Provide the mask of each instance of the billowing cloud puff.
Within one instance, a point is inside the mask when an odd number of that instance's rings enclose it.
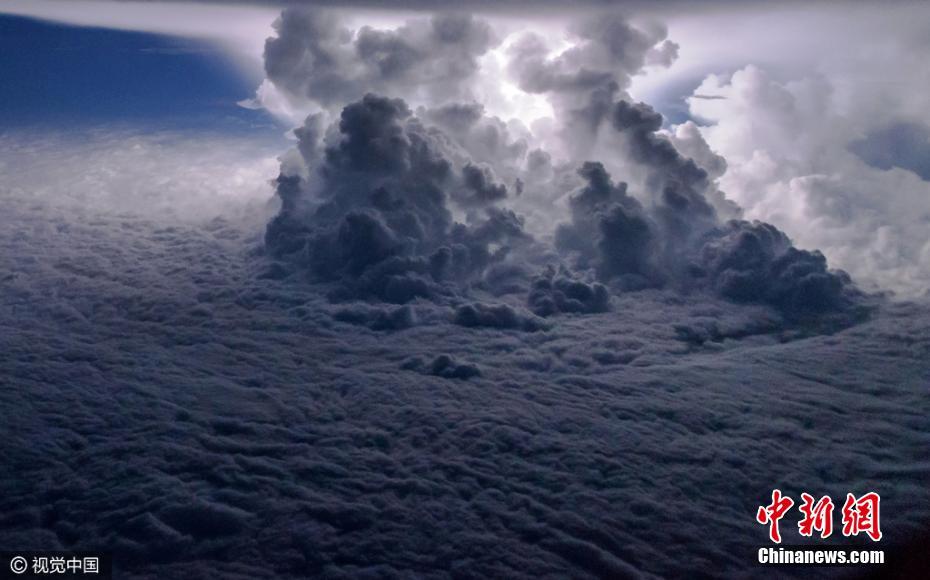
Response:
[[[486,166],[467,163],[462,170],[463,181],[469,196],[464,200],[464,204],[471,204],[484,205],[491,202],[505,199],[507,195],[507,187],[501,183],[496,183],[492,171]]]
[[[777,80],[763,69],[751,65],[728,76],[709,76],[694,94],[715,98],[692,98],[689,102],[692,113],[703,123],[699,129],[713,150],[726,158],[727,170],[719,179],[721,188],[745,209],[745,217],[770,222],[783,229],[804,248],[820,248],[829,259],[872,288],[892,289],[907,296],[925,293],[930,277],[930,245],[925,234],[930,214],[930,183],[921,176],[925,169],[926,135],[911,92],[886,90],[897,83],[856,86],[851,92],[846,77],[814,76],[786,82]]]
[[[708,200],[713,186],[706,171],[697,165],[693,159],[685,157],[676,149],[671,139],[659,132],[663,118],[653,109],[644,103],[632,104],[626,101],[619,101],[612,112],[612,121],[614,128],[627,138],[629,156],[646,169],[646,188],[650,192],[657,217],[668,231],[676,238],[685,239],[695,231],[705,228],[716,220],[716,211]]]
[[[524,92],[541,94],[553,104],[554,122],[531,128],[490,114],[465,88],[498,37],[486,22],[449,13],[411,21],[391,30],[345,29],[332,12],[285,10],[265,53],[270,80],[325,108],[296,129],[297,152],[284,157],[277,188],[282,210],[268,226],[265,243],[274,258],[327,287],[330,300],[446,304],[456,309],[452,320],[460,326],[530,330],[542,328],[538,320],[517,310],[522,302],[537,316],[603,313],[611,308],[611,293],[668,288],[772,307],[790,324],[827,317],[846,323],[862,298],[845,272],[831,272],[822,254],[795,249],[786,235],[770,225],[740,221],[741,211],[717,185],[728,172],[727,161],[710,147],[695,122],[665,130],[662,116],[647,104],[631,101],[625,91],[631,77],[648,65],[665,62],[675,53],[662,26],[635,26],[613,14],[581,19],[569,27],[569,47],[553,53],[549,40],[529,33],[506,41],[507,73]],[[405,327],[407,318],[343,312],[338,318],[374,328]],[[459,63],[454,84],[444,75],[446,58]],[[611,173],[630,177],[616,182]],[[415,110],[405,98],[421,103]]]
[[[627,185],[623,183],[615,185],[601,163],[587,162],[581,168],[578,174],[588,182],[570,200],[572,221],[568,224],[562,224],[556,231],[556,247],[561,250],[575,253],[578,259],[577,264],[581,268],[589,267],[594,269],[603,281],[618,277],[636,278],[634,285],[648,285],[652,282],[658,282],[655,263],[657,242],[655,226],[639,201],[627,195]]]
[[[317,278],[341,283],[333,297],[374,297],[395,303],[456,293],[448,283],[465,284],[480,277],[488,266],[504,259],[512,248],[532,243],[518,215],[489,205],[506,196],[506,188],[495,183],[489,168],[470,163],[456,169],[443,134],[422,124],[402,100],[368,95],[344,108],[338,126],[338,133],[306,170],[312,177],[280,177],[278,190],[283,202],[281,212],[269,226],[265,241],[274,254],[305,265]],[[467,199],[457,198],[462,206],[472,210],[465,223],[453,221],[451,191],[469,191]]]
[[[548,144],[562,156],[580,162],[597,149],[597,134],[608,120],[616,99],[630,99],[627,89],[633,76],[649,64],[671,63],[676,53],[664,42],[667,32],[663,25],[637,27],[616,13],[604,13],[580,18],[568,26],[566,38],[569,48],[553,46],[552,39],[535,32],[525,33],[509,44],[507,70],[520,89],[528,93],[544,95],[550,103],[557,118],[555,132],[562,145]]]
[[[266,231],[266,245],[274,256],[309,272],[316,281],[331,284],[330,299],[339,301],[363,299],[402,304],[417,300],[452,302],[484,291],[494,294],[527,293],[526,303],[535,314],[602,312],[610,308],[606,283],[624,291],[650,287],[699,288],[731,300],[771,305],[793,321],[852,309],[859,297],[846,274],[829,272],[823,255],[794,249],[787,237],[772,226],[735,221],[724,223],[705,195],[717,191],[707,171],[675,149],[674,139],[687,141],[708,164],[718,160],[693,133],[673,137],[661,131],[662,117],[647,105],[620,100],[612,105],[609,116],[620,143],[618,151],[645,174],[639,198],[630,196],[626,182],[615,183],[601,162],[585,162],[575,172],[582,183],[569,197],[570,220],[555,228],[549,248],[526,232],[524,219],[506,204],[510,197],[491,164],[473,161],[457,139],[470,137],[476,125],[496,126],[478,106],[455,105],[414,114],[403,100],[369,95],[344,107],[338,123],[324,130],[315,114],[296,132],[301,161],[293,175],[282,174],[277,180],[282,209]],[[567,181],[553,170],[551,181],[543,184],[539,175],[548,165],[546,153],[538,148],[528,155],[514,154],[514,163],[497,162],[521,184],[520,200],[534,196],[535,187],[556,189]],[[539,325],[507,307],[478,304],[460,308],[454,320],[461,325],[533,329]],[[365,316],[362,323],[382,327],[396,326],[377,317],[369,324]],[[549,269],[549,274],[533,278],[532,269]],[[431,124],[437,118],[447,129]]]
[[[609,302],[610,298],[607,288],[603,285],[598,283],[588,283],[574,278],[566,271],[556,272],[553,268],[549,268],[534,279],[527,300],[529,306],[537,315],[545,317],[561,313],[595,313],[608,311],[610,306]]]
[[[786,235],[769,224],[733,220],[705,235],[707,240],[700,249],[699,262],[703,269],[698,275],[709,274],[716,291],[723,297],[741,302],[759,302],[772,304],[789,317],[801,317],[814,313],[842,312],[851,309],[860,295],[844,271],[829,271],[825,257],[818,251],[811,252],[794,248]]]
[[[478,68],[477,59],[495,45],[497,40],[488,24],[469,15],[453,13],[436,14],[428,19],[412,20],[397,29],[379,30],[366,25],[352,31],[335,12],[311,9],[287,8],[275,24],[276,36],[268,39],[265,48],[265,68],[268,80],[292,99],[305,100],[324,108],[339,107],[370,92],[375,92],[434,102],[438,100],[465,99],[470,96],[469,83]]]
[[[647,59],[656,62],[665,60],[671,62],[674,58],[673,44],[663,44],[668,31],[662,26],[654,26],[649,29],[636,28],[617,14],[600,14],[595,17],[588,17],[572,25],[569,30],[569,41],[573,45],[551,58],[547,58],[549,52],[546,40],[539,35],[529,34],[519,39],[509,49],[512,58],[509,65],[522,90],[536,93],[550,93],[578,99],[575,104],[591,105],[590,95],[599,93],[605,97],[618,95],[629,86],[630,77],[646,65]]]
[[[786,235],[769,224],[733,220],[719,226],[709,226],[713,212],[705,206],[698,212],[688,211],[685,201],[681,207],[653,205],[648,209],[626,194],[626,183],[614,184],[600,163],[587,163],[578,173],[589,182],[571,198],[572,221],[559,227],[556,233],[556,246],[576,256],[577,266],[593,268],[602,281],[614,281],[629,289],[670,284],[681,288],[703,286],[729,300],[770,304],[792,319],[825,313],[838,313],[851,310],[861,296],[846,273],[829,271],[823,254],[795,249]],[[664,222],[670,210],[681,210],[678,222]]]
[[[294,169],[286,159],[278,184],[281,212],[268,227],[265,241],[273,256],[303,267],[318,281],[332,284],[331,300],[372,299],[401,304],[415,300],[454,301],[480,290],[498,294],[526,292],[529,308],[542,316],[571,312],[603,312],[610,306],[605,283],[623,291],[669,286],[683,290],[698,288],[735,301],[768,304],[794,320],[852,309],[859,297],[847,275],[829,271],[822,254],[796,250],[785,235],[769,225],[722,221],[716,207],[729,207],[713,179],[726,171],[726,163],[708,147],[693,124],[669,133],[662,129],[662,117],[646,104],[613,100],[605,113],[616,138],[614,152],[639,172],[635,197],[626,182],[615,183],[602,163],[589,160],[570,175],[568,165],[554,166],[543,148],[529,150],[523,140],[511,141],[509,129],[475,103],[453,104],[413,112],[403,100],[369,94],[343,108],[338,122],[326,129],[320,115],[311,115],[296,133],[301,162]],[[567,200],[571,218],[551,231],[553,243],[550,249],[527,233],[524,220],[513,208],[531,206],[534,197],[553,193],[581,179]],[[459,309],[455,320],[464,326],[534,327],[509,307],[480,304]],[[504,153],[489,161],[472,159],[471,151],[481,151],[484,142]],[[557,268],[566,273],[532,278],[533,269]],[[678,152],[676,142],[695,153],[701,163]],[[498,173],[513,181],[515,196],[500,180]],[[531,265],[530,269],[513,267],[514,260]],[[601,285],[584,281],[594,277]]]

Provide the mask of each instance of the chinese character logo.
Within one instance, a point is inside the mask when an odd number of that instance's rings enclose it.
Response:
[[[832,534],[833,528],[833,514],[834,506],[830,496],[823,496],[815,505],[813,496],[806,493],[801,493],[802,503],[799,507],[800,511],[804,514],[804,518],[798,523],[799,533],[802,536],[811,537],[815,530],[820,532],[820,538],[826,538]]]
[[[794,501],[788,497],[782,496],[780,490],[776,489],[772,493],[772,503],[767,506],[760,506],[757,511],[756,520],[761,524],[769,523],[769,536],[772,542],[777,543],[781,543],[781,537],[779,529],[779,522],[790,508],[794,505]]]
[[[848,493],[846,501],[842,509],[843,525],[842,532],[844,536],[854,536],[862,532],[866,533],[873,541],[879,541],[882,536],[879,523],[879,510],[880,498],[877,493],[870,492],[857,499],[853,494]]]
[[[879,541],[882,537],[880,526],[880,495],[874,492],[868,492],[857,499],[852,493],[848,493],[842,509],[842,535],[849,537],[864,533],[874,541]],[[815,497],[807,493],[801,493],[802,502],[798,507],[803,516],[798,523],[799,536],[812,537],[815,532],[819,532],[820,538],[829,538],[833,532],[833,519],[834,505],[832,499],[825,495],[815,502]],[[760,506],[757,511],[756,520],[759,524],[769,525],[769,539],[775,543],[781,543],[781,536],[778,523],[791,509],[795,503],[793,499],[783,495],[778,488],[772,491],[771,502],[768,506]]]

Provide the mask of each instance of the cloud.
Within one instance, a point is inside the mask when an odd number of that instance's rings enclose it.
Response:
[[[602,281],[624,276],[637,279],[632,284],[647,285],[653,282],[659,283],[658,274],[655,270],[656,236],[655,226],[639,201],[627,195],[627,183],[614,184],[601,163],[587,161],[578,172],[589,183],[577,192],[571,199],[572,220],[570,224],[562,224],[556,231],[556,247],[564,251],[577,253],[579,267],[593,267]]]
[[[266,5],[277,8],[282,8],[290,6],[344,8],[371,8],[381,10],[394,10],[405,12],[421,10],[430,12],[445,11],[459,12],[465,10],[475,11],[506,12],[534,7],[558,13],[571,12],[559,0],[467,0],[453,6],[439,0],[406,0],[400,4],[393,0],[165,0],[135,0],[134,4],[170,4],[174,3],[235,5],[240,4],[256,6]],[[573,8],[585,7],[605,9],[617,5],[628,7],[635,6],[640,8],[647,7],[652,3],[647,1],[635,2],[612,0],[578,0]],[[77,0],[86,4],[102,5],[121,2],[123,0]],[[684,0],[669,0],[661,4],[674,5],[684,3]],[[709,1],[709,5],[720,3]],[[50,0],[38,0],[46,3]]]
[[[930,184],[921,178],[921,128],[917,121],[902,121],[910,116],[909,94],[878,94],[870,90],[845,92],[842,77],[811,77],[782,83],[763,69],[749,66],[727,77],[709,76],[695,92],[725,97],[719,100],[690,100],[692,113],[709,123],[699,129],[713,150],[726,158],[727,169],[720,179],[720,187],[744,208],[746,217],[768,221],[785,230],[801,247],[820,248],[832,262],[849,271],[854,278],[874,288],[892,289],[906,296],[925,293],[930,252],[923,232],[930,213]],[[894,135],[898,147],[883,148]]]
[[[540,32],[520,33],[507,47],[507,71],[522,91],[545,96],[553,108],[557,121],[556,132],[564,147],[549,143],[559,153],[577,162],[584,160],[596,149],[598,132],[607,121],[613,102],[619,99],[629,100],[628,88],[632,78],[647,66],[674,61],[674,53],[665,42],[667,29],[659,24],[634,26],[629,20],[613,12],[580,15],[565,27],[562,40]],[[666,56],[656,59],[656,54],[666,51]]]
[[[626,88],[632,75],[644,67],[653,48],[665,39],[666,30],[662,27],[645,30],[632,26],[628,20],[616,14],[606,14],[582,19],[569,28],[568,40],[573,44],[552,58],[546,58],[551,51],[546,40],[537,34],[528,34],[521,37],[509,48],[512,58],[509,64],[523,90],[530,92],[587,95],[598,92],[614,93]]]
[[[597,283],[589,283],[573,278],[568,271],[557,272],[552,267],[532,280],[532,286],[527,298],[528,305],[537,315],[545,317],[561,313],[590,313],[607,312],[610,307],[610,300],[608,290],[604,285]]]
[[[840,497],[848,490],[876,489],[883,497],[882,523],[890,542],[922,527],[930,500],[921,464],[927,409],[925,396],[930,310],[923,304],[888,304],[869,321],[828,336],[799,338],[773,318],[761,335],[759,325],[771,309],[669,290],[620,293],[608,312],[564,317],[540,333],[460,326],[417,310],[418,325],[390,334],[331,319],[332,307],[303,279],[266,280],[255,276],[255,227],[234,221],[225,232],[166,216],[106,209],[78,213],[60,205],[38,207],[27,191],[5,189],[0,232],[1,308],[0,368],[11,387],[0,392],[0,417],[9,432],[0,479],[0,542],[5,546],[113,550],[121,577],[132,579],[220,575],[230,578],[434,574],[466,573],[519,578],[550,575],[597,578],[606,570],[663,578],[685,569],[736,575],[746,572],[745,541],[764,541],[765,529],[754,522],[753,511],[775,485],[794,496],[805,490]],[[674,551],[660,550],[684,533],[696,539]],[[782,526],[787,541],[801,541],[790,526]]]
[[[546,328],[546,324],[537,318],[505,304],[493,304],[473,303],[462,305],[456,309],[453,320],[455,324],[466,327],[479,327],[523,330],[532,332]]]
[[[898,123],[876,130],[862,139],[849,144],[850,150],[868,164],[878,169],[889,170],[895,167],[911,171],[926,181],[930,181],[930,129],[923,125],[908,123]]]
[[[811,252],[794,248],[785,234],[768,224],[733,220],[707,236],[708,240],[701,249],[702,274],[709,274],[718,293],[724,297],[740,302],[762,302],[774,305],[788,317],[797,317],[816,313],[854,311],[856,302],[862,297],[845,272],[828,270],[826,259],[819,251]]]
[[[262,221],[275,209],[269,206],[269,184],[278,170],[277,156],[284,140],[265,134],[237,135],[99,127],[87,129],[80,139],[64,131],[7,131],[0,134],[0,144],[6,153],[0,158],[0,170],[7,195],[27,192],[36,204],[71,207],[76,213],[103,209],[149,215],[169,216],[186,224],[223,216]]]
[[[336,320],[351,324],[365,326],[373,330],[400,330],[414,326],[417,322],[414,310],[408,306],[401,306],[393,308],[381,308],[363,304],[359,304],[352,307],[346,307],[336,310],[332,316]]]
[[[266,242],[272,253],[294,264],[309,268],[319,279],[339,282],[333,299],[375,298],[401,304],[418,298],[436,299],[457,296],[460,285],[478,281],[489,266],[506,260],[511,250],[533,244],[518,215],[491,205],[505,195],[507,189],[495,184],[489,168],[468,162],[457,168],[443,134],[423,125],[402,100],[368,95],[344,108],[338,124],[339,135],[302,169],[307,178],[281,176],[278,181],[283,209],[266,231]],[[453,197],[463,206],[476,211],[464,223],[453,221]],[[316,139],[317,132],[300,132],[302,150],[316,150],[306,145],[306,139]],[[446,192],[467,192],[463,198]]]
[[[485,205],[490,202],[502,200],[507,197],[507,187],[501,183],[496,183],[492,172],[488,166],[476,165],[468,162],[462,169],[462,177],[470,199],[463,200],[465,204]]]
[[[481,371],[476,365],[469,363],[460,363],[454,358],[447,354],[441,354],[427,364],[420,357],[413,357],[407,360],[401,365],[401,369],[417,371],[429,375],[449,379],[467,380],[472,378],[481,376]]]
[[[844,272],[831,272],[821,254],[795,250],[785,235],[765,225],[727,221],[741,214],[715,183],[727,170],[726,161],[709,148],[695,124],[664,131],[662,116],[647,104],[628,101],[620,88],[647,63],[647,53],[666,37],[662,26],[639,30],[619,17],[581,20],[570,28],[577,44],[546,60],[543,38],[525,35],[509,45],[510,72],[525,91],[543,93],[554,102],[556,129],[537,136],[532,129],[487,115],[482,104],[450,94],[426,99],[437,104],[414,109],[403,99],[369,93],[344,105],[337,120],[327,125],[328,112],[313,113],[296,131],[298,155],[286,156],[278,182],[282,209],[266,230],[266,245],[274,258],[312,273],[317,282],[330,284],[332,301],[379,300],[391,303],[476,301],[476,292],[527,295],[527,303],[535,313],[600,312],[610,307],[606,283],[623,292],[651,287],[696,288],[731,299],[769,304],[793,322],[856,311],[863,296]],[[289,9],[277,25],[278,37],[269,40],[265,61],[273,79],[280,64],[290,67],[283,77],[332,94],[306,96],[336,103],[370,85],[391,91],[391,79],[448,54],[468,65],[468,75],[477,73],[477,60],[461,54],[486,51],[494,34],[485,22],[437,15],[430,20],[414,20],[376,37],[391,46],[383,64],[363,45],[370,30],[341,31],[333,13]],[[614,183],[605,164],[597,161],[576,162],[589,154],[607,156],[613,167],[632,173],[632,183]],[[574,152],[579,135],[573,128],[579,114],[589,119],[594,145]],[[412,73],[402,92],[414,94],[437,79]],[[361,70],[350,63],[357,55],[365,72],[359,78],[317,82],[325,76]],[[546,200],[567,200],[570,222],[561,221]],[[490,307],[467,318],[473,324],[493,325]],[[549,214],[548,224],[535,220],[528,229],[522,210]],[[441,42],[444,50],[414,50],[416,42]],[[557,163],[545,148],[550,142],[562,153]],[[547,269],[566,273],[533,277]],[[566,95],[583,108],[570,108]],[[677,144],[695,157],[682,155]]]
[[[276,35],[267,40],[264,53],[265,68],[268,80],[295,101],[305,100],[320,107],[340,106],[374,92],[428,101],[470,98],[470,83],[478,68],[478,59],[496,44],[497,40],[487,22],[465,14],[436,14],[427,19],[411,20],[395,29],[376,29],[366,25],[351,30],[336,12],[290,8],[285,10],[274,24]]]

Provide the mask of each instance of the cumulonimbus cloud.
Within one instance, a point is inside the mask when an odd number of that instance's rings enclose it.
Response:
[[[860,87],[850,90],[841,72],[835,77],[819,75],[787,82],[779,80],[763,68],[748,66],[728,76],[709,76],[695,93],[720,97],[713,100],[690,98],[690,110],[707,124],[699,129],[689,124],[688,132],[699,131],[713,148],[726,158],[727,169],[718,182],[744,208],[747,216],[776,224],[804,246],[820,248],[836,262],[872,288],[892,289],[906,296],[918,296],[926,292],[930,267],[930,244],[925,233],[930,214],[930,183],[922,173],[929,165],[927,131],[921,117],[922,97],[899,91],[894,84]],[[915,87],[923,81],[913,77]]]
[[[443,15],[414,19],[393,30],[346,29],[335,12],[287,9],[276,25],[278,36],[267,41],[265,57],[269,80],[292,97],[314,103],[318,108],[297,131],[296,153],[285,158],[277,183],[283,209],[267,228],[266,245],[273,257],[329,286],[332,301],[371,300],[399,304],[422,300],[453,304],[482,297],[522,296],[525,307],[543,317],[565,312],[598,312],[609,308],[608,288],[620,292],[657,287],[706,292],[735,301],[767,304],[792,321],[857,312],[862,296],[845,273],[830,271],[822,254],[795,249],[786,235],[768,224],[738,220],[739,210],[716,186],[725,164],[694,130],[664,132],[662,117],[647,104],[633,102],[625,90],[631,76],[646,66],[652,51],[668,52],[664,28],[638,29],[617,15],[577,21],[568,28],[572,46],[552,53],[543,39],[529,34],[506,40],[510,59],[504,74],[523,90],[545,96],[554,105],[555,123],[537,130],[489,116],[468,87],[479,72],[479,57],[501,41],[489,23],[471,16]],[[533,326],[524,315],[481,305],[460,312],[457,318],[469,325]],[[550,210],[550,228],[528,227],[520,208],[534,208],[558,198],[568,211]],[[631,181],[614,179],[611,170],[630,174]],[[681,154],[676,143],[700,160]]]

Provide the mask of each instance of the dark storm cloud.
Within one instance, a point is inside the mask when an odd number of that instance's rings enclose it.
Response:
[[[601,281],[618,283],[627,290],[659,285],[683,288],[703,287],[725,298],[737,301],[770,304],[791,320],[831,313],[860,312],[855,307],[862,297],[845,273],[830,271],[822,254],[795,249],[786,235],[770,225],[734,220],[722,224],[704,195],[712,188],[706,172],[677,151],[671,140],[659,132],[663,118],[647,105],[618,101],[612,112],[613,127],[626,138],[630,157],[647,170],[646,186],[652,198],[646,206],[627,194],[627,183],[614,183],[601,163],[587,162],[577,172],[587,183],[570,197],[571,221],[556,229],[555,247],[574,256],[576,267],[593,269]]]
[[[468,162],[462,169],[463,182],[470,196],[463,201],[467,205],[485,205],[490,202],[500,201],[507,197],[507,186],[496,182],[490,167],[483,165],[476,165]]]
[[[612,127],[622,139],[621,152],[645,172],[645,201],[630,196],[627,183],[614,181],[600,162],[586,162],[576,171],[583,184],[569,197],[570,220],[556,227],[553,247],[546,248],[526,233],[523,218],[510,208],[496,206],[510,197],[489,164],[472,161],[457,140],[473,135],[475,127],[500,128],[479,106],[464,104],[412,112],[403,100],[368,95],[344,108],[337,124],[325,131],[313,115],[296,133],[306,175],[278,177],[281,211],[268,227],[265,242],[273,255],[331,285],[330,299],[340,301],[363,299],[402,304],[417,300],[450,302],[482,292],[525,295],[528,308],[538,315],[604,312],[611,306],[606,284],[621,292],[653,287],[699,289],[735,301],[771,305],[790,322],[849,313],[848,322],[857,318],[862,297],[845,273],[830,271],[822,254],[794,249],[786,236],[770,225],[720,220],[705,195],[715,191],[707,172],[677,150],[671,138],[660,131],[663,118],[648,105],[619,100],[609,110]],[[530,328],[538,325],[507,307],[480,303],[459,309],[454,320],[464,326]],[[342,314],[342,320],[380,329],[407,327],[406,319],[368,313]],[[532,173],[514,172],[538,187],[541,175],[553,174],[547,153],[536,149],[524,158]],[[452,218],[455,211],[465,211],[464,222]],[[432,120],[444,125],[445,131],[427,123]]]
[[[482,105],[474,102],[452,102],[429,108],[422,108],[417,111],[418,116],[441,129],[457,146],[461,148],[471,161],[494,169],[500,179],[513,183],[519,173],[519,168],[527,152],[528,146],[526,139],[512,131],[506,122],[495,116],[488,115]]]
[[[849,311],[852,316],[857,311],[856,304],[862,296],[844,271],[828,271],[826,258],[819,252],[795,249],[785,234],[769,224],[734,220],[708,233],[699,254],[700,274],[708,273],[716,290],[723,297],[742,302],[761,302],[771,304],[790,317],[796,318],[812,314]]]
[[[711,186],[706,172],[691,159],[682,156],[667,137],[658,133],[662,123],[662,116],[645,103],[632,104],[626,101],[619,101],[612,111],[612,126],[629,140],[629,151],[630,157],[648,169],[647,187],[653,195],[658,219],[662,220],[669,231],[680,237],[685,237],[694,229],[712,224],[716,218],[716,212],[704,195]]]
[[[279,177],[277,190],[282,200],[281,212],[268,227],[265,240],[274,255],[305,266],[321,280],[339,282],[339,288],[331,295],[336,299],[373,297],[400,304],[417,298],[436,299],[457,295],[460,287],[479,280],[486,268],[507,258],[510,251],[532,244],[532,239],[524,232],[522,219],[512,211],[487,205],[506,197],[506,187],[495,182],[489,167],[467,162],[457,171],[443,134],[422,124],[402,100],[369,95],[345,107],[338,123],[338,139],[324,148],[310,170],[313,176],[308,182],[298,177]],[[453,197],[473,211],[465,224],[453,220],[451,210]],[[301,148],[305,136],[316,138],[317,132],[298,133]],[[322,182],[314,188],[316,177]]]
[[[588,183],[571,197],[571,223],[561,225],[556,232],[556,246],[562,250],[577,253],[580,267],[593,267],[602,280],[627,276],[643,280],[646,284],[658,282],[654,264],[656,248],[655,228],[639,201],[627,195],[626,183],[614,184],[601,163],[586,162],[578,173]]]
[[[668,138],[657,133],[662,123],[661,116],[644,103],[632,104],[620,101],[613,111],[613,126],[628,138],[630,156],[649,169],[648,184],[656,196],[650,209],[661,232],[664,267],[675,277],[681,277],[680,269],[692,273],[693,261],[683,265],[680,258],[696,251],[700,266],[696,272],[699,277],[710,273],[713,288],[724,297],[735,300],[765,302],[775,306],[791,317],[826,312],[846,311],[859,296],[845,272],[830,272],[823,254],[795,249],[787,236],[771,225],[733,220],[717,228],[717,215],[705,196],[711,188],[707,173],[691,159],[683,157]],[[632,218],[624,207],[602,221],[602,255],[605,248],[631,247],[620,262],[622,269],[631,270],[631,257],[640,255],[636,250],[650,241],[650,223]],[[632,261],[632,266],[639,266],[643,260]],[[609,235],[614,235],[617,243],[610,243]]]
[[[703,138],[697,125],[691,120],[675,127],[674,132],[669,135],[675,147],[683,157],[692,159],[698,166],[707,173],[708,179],[715,180],[723,176],[727,170],[727,163],[724,157],[714,152]],[[729,201],[722,207],[717,207],[718,211],[734,217],[740,214],[740,208],[734,203]]]
[[[587,283],[573,278],[569,272],[562,270],[558,272],[551,267],[533,279],[532,285],[527,297],[528,305],[533,312],[540,316],[546,317],[561,313],[591,313],[608,312],[610,305],[610,300],[607,288],[599,283]]]

